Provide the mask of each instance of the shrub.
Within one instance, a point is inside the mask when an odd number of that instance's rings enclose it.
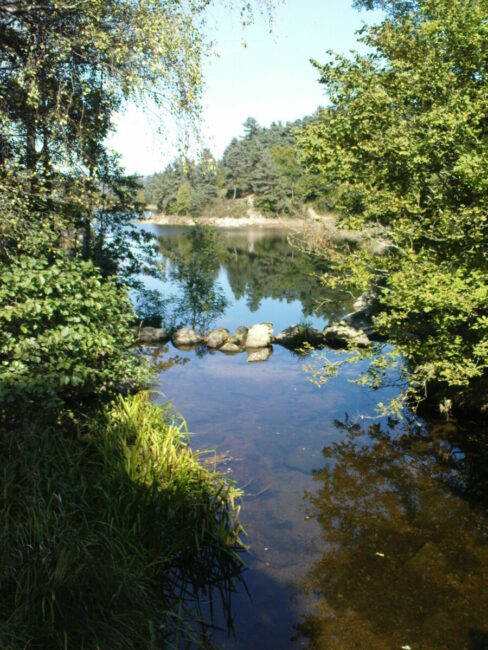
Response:
[[[116,286],[113,280],[102,280],[99,273],[91,263],[60,258],[53,262],[29,257],[21,257],[16,262],[1,266],[2,282],[0,289],[0,400],[11,417],[13,409],[17,412],[28,406],[47,413],[66,405],[85,400],[94,395],[108,394],[126,383],[137,383],[147,380],[148,372],[139,356],[131,348],[133,341],[130,324],[134,317],[126,291]]]

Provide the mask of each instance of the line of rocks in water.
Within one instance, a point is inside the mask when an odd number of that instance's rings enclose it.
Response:
[[[138,333],[138,341],[144,344],[164,343],[170,340],[177,349],[189,349],[199,346],[205,346],[210,350],[218,350],[224,353],[233,354],[247,351],[248,355],[247,362],[267,360],[272,352],[272,344],[278,344],[293,350],[299,349],[306,345],[311,348],[318,349],[327,346],[339,349],[344,349],[351,346],[362,347],[367,347],[371,345],[371,341],[363,330],[354,327],[344,320],[326,327],[322,330],[302,325],[292,325],[274,336],[272,323],[260,323],[250,327],[240,326],[232,335],[227,328],[214,329],[206,337],[191,328],[176,329],[172,334],[161,328],[143,327]]]

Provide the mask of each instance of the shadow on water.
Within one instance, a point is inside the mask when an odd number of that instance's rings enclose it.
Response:
[[[316,597],[313,610],[304,615],[297,629],[297,639],[306,640],[309,648],[374,648],[378,650],[407,647],[425,650],[485,650],[488,646],[488,533],[488,443],[474,431],[460,431],[448,422],[427,432],[420,428],[383,429],[375,424],[366,431],[355,425],[336,422],[345,437],[323,448],[325,467],[313,473],[318,489],[306,495],[310,515],[318,521],[322,530],[323,554],[307,573],[302,585],[304,591]]]

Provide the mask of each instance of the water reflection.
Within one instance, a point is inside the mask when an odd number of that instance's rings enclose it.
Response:
[[[169,277],[178,287],[178,294],[173,302],[173,308],[171,318],[171,325],[178,327],[187,326],[203,331],[207,331],[212,323],[224,312],[228,303],[221,286],[217,281],[221,258],[224,250],[216,232],[208,228],[198,227],[190,230],[181,237],[161,240],[161,248],[167,260],[171,262]]]
[[[326,261],[294,249],[288,242],[288,231],[242,230],[234,231],[218,230],[202,227],[183,229],[156,227],[155,232],[159,235],[161,253],[168,266],[167,282],[162,292],[166,295],[173,292],[173,305],[167,312],[173,323],[205,329],[214,326],[236,327],[241,324],[251,324],[260,320],[272,320],[276,331],[308,318],[314,326],[323,326],[327,321],[338,319],[351,310],[351,296],[322,286],[320,278],[325,269]]]
[[[366,432],[354,425],[336,423],[344,435],[343,439],[324,448],[325,467],[314,474],[319,489],[307,496],[311,516],[321,524],[325,552],[307,573],[303,588],[316,597],[315,606],[297,627],[299,640],[306,639],[310,648],[372,648],[378,650],[407,647],[425,650],[488,649],[488,574],[487,467],[488,453],[480,454],[480,444],[466,436],[454,440],[454,426],[447,424],[428,434],[422,429],[397,431],[373,425]],[[461,451],[459,441],[468,441],[467,450]],[[469,453],[472,442],[478,453]]]
[[[156,386],[163,394],[155,399],[170,399],[187,418],[194,448],[210,448],[229,459],[223,467],[246,491],[241,516],[248,532],[247,582],[252,601],[244,591],[234,598],[237,638],[211,636],[218,647],[236,650],[303,647],[348,650],[374,650],[410,648],[414,650],[480,650],[488,647],[488,524],[488,447],[476,430],[460,430],[451,422],[428,431],[412,423],[362,429],[348,422],[332,424],[346,412],[372,415],[377,402],[388,402],[396,393],[394,374],[379,392],[348,382],[365,369],[365,361],[347,367],[335,381],[318,390],[302,372],[302,360],[276,345],[271,363],[247,364],[245,356],[177,350],[170,344],[153,351],[161,370]],[[321,286],[316,274],[324,263],[290,249],[284,232],[188,230],[161,228],[161,251],[167,262],[167,298],[173,291],[172,307],[181,323],[203,329],[219,325],[234,330],[238,325],[270,320],[278,331],[307,316],[316,327],[351,310],[350,299]],[[307,491],[308,517],[304,517],[302,495]],[[304,574],[303,584],[296,598],[291,598]]]

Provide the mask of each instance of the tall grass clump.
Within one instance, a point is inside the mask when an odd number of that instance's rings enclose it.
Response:
[[[127,397],[118,397],[79,425],[70,436],[64,431],[41,428],[32,423],[4,432],[0,439],[2,488],[0,494],[0,648],[105,649],[184,647],[185,643],[203,644],[202,612],[217,593],[227,612],[229,596],[241,572],[239,530],[235,498],[239,493],[217,473],[205,469],[188,447],[185,427],[168,405],[161,407],[149,401],[147,392]]]

